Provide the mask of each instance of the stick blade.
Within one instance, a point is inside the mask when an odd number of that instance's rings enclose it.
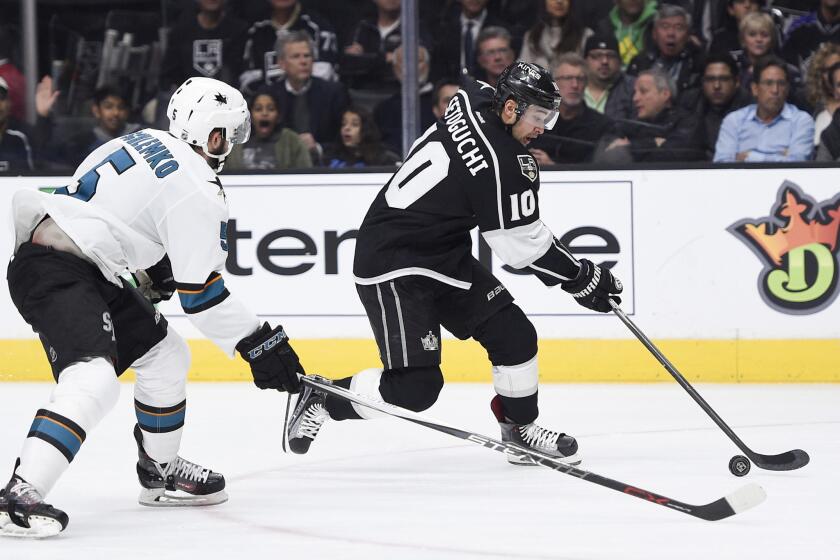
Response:
[[[741,513],[758,505],[765,501],[767,497],[765,490],[759,485],[755,483],[750,483],[738,489],[724,498],[724,499],[730,506],[735,514]]]
[[[807,452],[800,449],[796,449],[776,455],[771,455],[755,454],[755,456],[750,458],[756,466],[766,470],[779,471],[788,471],[802,468],[810,462],[810,458]]]
[[[755,483],[751,483],[740,488],[725,497],[703,506],[696,507],[692,514],[705,520],[714,521],[724,519],[748,510],[762,503],[767,497],[766,493],[762,487]]]

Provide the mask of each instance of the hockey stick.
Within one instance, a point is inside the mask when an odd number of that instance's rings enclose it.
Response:
[[[796,449],[774,455],[767,455],[754,452],[743,442],[683,376],[647,337],[626,315],[614,300],[610,299],[610,303],[614,312],[648,350],[685,390],[720,428],[752,462],[762,469],[777,471],[785,471],[798,469],[808,464],[810,459],[808,454],[804,450]]]
[[[431,420],[409,410],[361,395],[331,384],[328,380],[318,376],[307,375],[301,377],[301,382],[315,389],[347,401],[430,428],[505,454],[510,454],[521,458],[528,457],[535,463],[586,481],[618,491],[692,516],[711,521],[723,519],[747,510],[766,500],[766,494],[760,486],[753,483],[742,487],[725,497],[704,505],[692,505],[639,488],[560,462],[548,455],[510,443],[497,440],[472,432]]]

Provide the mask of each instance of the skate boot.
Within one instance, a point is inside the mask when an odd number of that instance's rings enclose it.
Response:
[[[228,496],[224,490],[225,480],[222,474],[213,472],[209,469],[185,460],[178,456],[168,463],[160,464],[147,455],[142,445],[142,434],[139,426],[135,425],[134,434],[138,447],[139,459],[137,463],[137,473],[142,489],[139,498],[139,504],[148,506],[159,507],[215,505],[227,501]]]
[[[292,413],[288,420],[286,435],[287,435],[289,449],[295,454],[305,454],[316,437],[321,427],[330,417],[325,405],[326,393],[313,388],[307,385],[302,385],[299,397]]]
[[[516,443],[524,448],[536,451],[555,458],[564,463],[571,465],[578,465],[581,461],[577,453],[578,447],[576,440],[564,433],[549,430],[532,423],[521,425],[511,423],[504,415],[501,399],[496,395],[491,402],[491,408],[499,423],[501,429],[502,441]],[[509,463],[520,465],[536,465],[534,461],[526,455],[519,456],[511,454],[506,454]]]
[[[14,475],[6,487],[0,491],[0,535],[7,536],[29,538],[43,538],[53,536],[64,530],[69,522],[67,514],[46,503],[36,489],[18,476]]]

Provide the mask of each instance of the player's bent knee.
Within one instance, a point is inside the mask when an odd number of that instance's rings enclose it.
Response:
[[[387,370],[383,373],[380,385],[380,392],[384,399],[388,402],[416,412],[424,411],[435,403],[444,384],[443,375],[439,366],[425,366],[419,367],[398,368]]]
[[[186,375],[189,369],[191,361],[191,356],[189,347],[186,341],[175,331],[169,327],[166,337],[157,345],[161,347],[160,359],[165,361],[168,367],[182,374],[184,381],[186,381]]]
[[[474,338],[487,350],[491,363],[496,366],[516,365],[524,363],[532,359],[537,353],[537,335],[536,330],[532,323],[517,305],[512,304],[505,307],[476,328]]]
[[[108,359],[98,357],[85,361],[76,362],[65,368],[59,376],[58,383],[51,396],[51,409],[78,421],[84,429],[89,429],[96,425],[115,405],[119,397],[120,388],[113,365]]]
[[[144,404],[151,406],[168,406],[182,401],[186,394],[186,379],[190,364],[190,353],[188,345],[178,333],[170,328],[166,337],[136,362],[133,366],[137,374],[137,378],[135,386],[135,397]]]

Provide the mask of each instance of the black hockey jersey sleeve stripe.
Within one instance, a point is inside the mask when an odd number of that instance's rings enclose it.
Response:
[[[176,283],[179,297],[182,307],[187,314],[194,314],[208,309],[223,301],[230,295],[228,291],[225,287],[223,277],[218,273],[213,271],[208,278],[207,282],[203,284],[196,284]]]
[[[572,255],[564,245],[554,238],[548,250],[540,257],[531,263],[528,268],[532,270],[541,281],[548,286],[553,286],[577,276],[580,267],[579,263]]]

